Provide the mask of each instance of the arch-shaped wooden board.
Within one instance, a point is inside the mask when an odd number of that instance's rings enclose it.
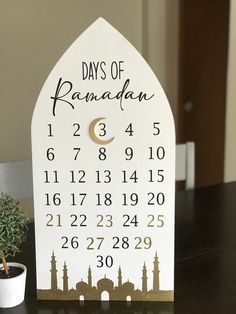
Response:
[[[161,86],[151,69],[139,53],[122,35],[103,19],[99,18],[73,43],[57,63],[44,84],[37,101],[32,120],[32,144],[37,272],[37,290],[39,299],[101,299],[101,296],[111,300],[141,300],[166,301],[173,300],[174,266],[174,231],[175,133],[173,119],[169,104]]]

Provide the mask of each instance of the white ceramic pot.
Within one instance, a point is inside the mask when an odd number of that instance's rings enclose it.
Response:
[[[13,307],[18,305],[24,301],[25,293],[25,287],[27,270],[25,266],[23,264],[15,263],[8,263],[9,267],[10,266],[18,267],[23,269],[23,272],[19,275],[15,277],[6,279],[0,279],[0,308],[8,308]],[[0,265],[1,269],[3,266],[1,263]]]

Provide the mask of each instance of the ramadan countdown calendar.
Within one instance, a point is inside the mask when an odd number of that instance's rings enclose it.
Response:
[[[103,18],[99,18],[83,32],[67,50],[50,73],[41,91],[36,104],[32,120],[32,146],[35,222],[37,282],[37,299],[58,300],[90,300],[173,301],[174,291],[174,204],[175,182],[175,130],[170,106],[159,82],[145,60],[127,40]]]

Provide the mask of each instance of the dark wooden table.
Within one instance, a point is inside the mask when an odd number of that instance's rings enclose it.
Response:
[[[236,182],[190,191],[177,192],[176,197],[176,250],[175,273],[175,303],[147,302],[126,303],[118,302],[86,302],[82,303],[74,301],[36,301],[34,241],[33,224],[29,227],[29,236],[22,253],[18,256],[17,260],[25,264],[28,269],[26,299],[23,304],[15,308],[0,311],[1,313],[16,314],[32,314],[36,313],[45,314],[103,313],[166,314],[209,314],[213,313],[236,314],[236,193]]]

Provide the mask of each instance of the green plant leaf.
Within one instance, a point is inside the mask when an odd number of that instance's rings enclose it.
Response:
[[[27,223],[29,222],[29,218],[25,214],[24,208],[16,201],[9,195],[1,192],[0,199],[0,252],[3,252],[6,257],[10,255],[13,256],[20,251],[20,245],[26,238],[25,234],[27,229]]]

